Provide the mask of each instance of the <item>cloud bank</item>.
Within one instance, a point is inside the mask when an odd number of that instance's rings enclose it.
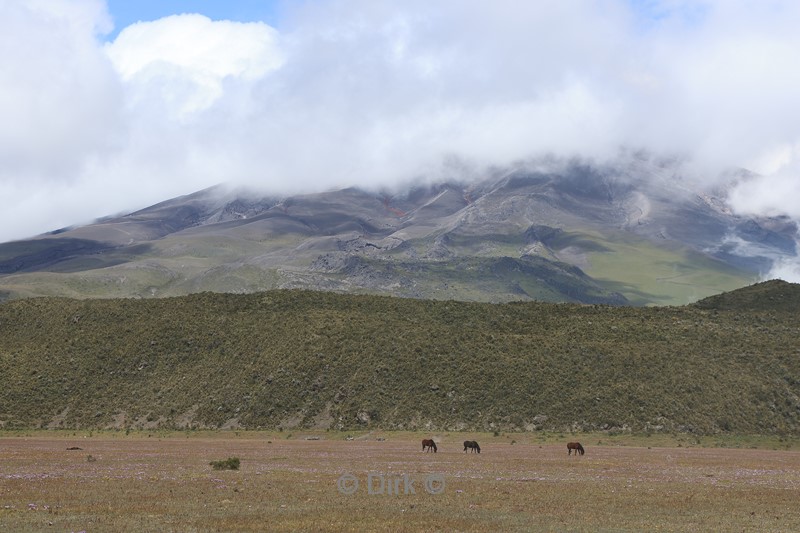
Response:
[[[326,0],[293,3],[279,29],[257,22],[213,21],[201,15],[178,15],[125,27],[112,43],[101,40],[111,29],[106,5],[100,0],[10,0],[0,4],[0,49],[5,59],[0,76],[0,196],[5,200],[0,220],[0,242],[28,236],[112,213],[131,210],[222,182],[243,184],[277,192],[298,192],[353,185],[389,185],[417,177],[446,175],[453,159],[477,169],[547,154],[608,159],[623,146],[688,157],[709,177],[726,168],[740,166],[764,174],[733,193],[734,205],[742,212],[786,212],[799,218],[800,168],[800,72],[795,65],[800,53],[800,4],[794,1],[702,0],[565,0],[558,2],[443,0],[438,1]]]

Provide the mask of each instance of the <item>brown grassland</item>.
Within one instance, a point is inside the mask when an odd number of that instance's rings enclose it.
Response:
[[[800,531],[800,447],[796,440],[775,442],[761,438],[715,442],[710,438],[688,442],[668,437],[616,437],[603,434],[564,435],[532,433],[489,434],[463,433],[365,433],[348,440],[340,433],[307,434],[206,432],[148,434],[48,432],[0,434],[0,524],[2,531],[182,531],[698,531]],[[397,482],[400,494],[369,494],[368,475],[382,474],[387,484]],[[213,470],[208,462],[236,456],[242,461],[240,470]],[[352,474],[360,482],[354,494],[343,494],[336,482],[344,474]],[[579,439],[586,448],[585,456],[567,456],[565,442]],[[420,440],[432,436],[439,442],[439,453],[422,453]],[[466,439],[480,441],[482,454],[464,454],[461,443]],[[444,482],[431,487],[435,493],[426,492],[425,481],[439,475]],[[403,475],[411,481],[415,494],[404,494]]]

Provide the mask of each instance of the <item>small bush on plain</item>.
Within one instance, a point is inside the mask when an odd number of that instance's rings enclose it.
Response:
[[[237,457],[230,457],[226,460],[212,461],[209,463],[214,470],[238,470],[240,467],[240,459]]]

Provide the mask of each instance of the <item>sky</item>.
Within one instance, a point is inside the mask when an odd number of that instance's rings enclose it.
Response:
[[[350,186],[389,187],[419,178],[436,179],[512,164],[545,155],[607,161],[628,149],[681,157],[699,177],[711,180],[729,168],[748,168],[761,176],[737,187],[730,198],[741,214],[787,214],[800,220],[800,31],[800,2],[793,0],[407,0],[247,0],[207,1],[1,0],[0,17],[0,243],[137,209],[221,183],[243,185],[282,195]]]
[[[278,21],[281,10],[280,0],[119,0],[108,0],[107,9],[112,20],[113,29],[103,36],[106,41],[115,39],[121,30],[130,25],[139,22],[149,22],[173,15],[188,14],[201,14],[212,20],[227,20],[246,23],[251,22],[262,22],[275,27]]]

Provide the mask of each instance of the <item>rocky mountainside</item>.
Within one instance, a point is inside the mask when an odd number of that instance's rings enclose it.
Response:
[[[27,240],[0,244],[0,299],[48,295],[78,297],[161,297],[206,291],[243,293],[279,288],[301,288],[422,298],[496,302],[518,300],[620,304],[683,304],[753,283],[779,258],[796,258],[797,227],[789,218],[741,218],[727,208],[725,188],[700,188],[683,179],[674,164],[633,158],[620,165],[600,167],[574,162],[500,169],[481,180],[427,184],[390,192],[351,188],[314,194],[277,197],[217,187],[181,197],[124,216],[110,217],[82,227],[68,228]]]

